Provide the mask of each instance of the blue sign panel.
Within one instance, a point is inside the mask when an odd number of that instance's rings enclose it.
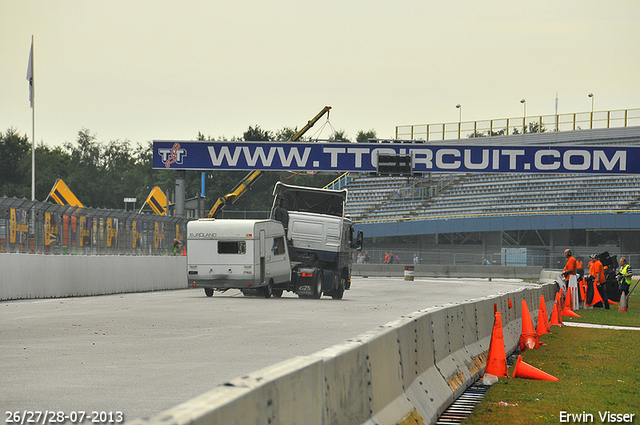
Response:
[[[371,143],[267,142],[242,142],[153,141],[153,169],[223,170],[263,170],[365,172],[377,172],[378,156],[397,155],[411,155],[413,172],[417,173],[434,172],[478,173],[496,172],[525,173],[567,173],[640,174],[640,148],[620,146],[476,146],[443,146],[405,143]]]

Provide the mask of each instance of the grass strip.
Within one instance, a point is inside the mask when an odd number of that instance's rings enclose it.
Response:
[[[628,312],[618,312],[618,305],[610,304],[610,311],[603,308],[596,308],[588,310],[582,309],[575,311],[581,318],[567,317],[563,317],[563,321],[572,322],[591,323],[596,324],[620,326],[627,326],[636,327],[640,326],[640,287],[629,298]],[[640,423],[640,418],[638,422]]]
[[[522,354],[524,362],[558,378],[559,382],[522,379],[502,378],[494,385],[464,424],[535,424],[578,423],[577,418],[568,417],[569,414],[579,415],[584,423],[610,423],[601,419],[600,414],[634,414],[633,423],[640,423],[640,331],[597,329],[553,326],[551,334],[541,336],[540,340],[548,345],[535,350],[527,350]],[[579,321],[603,324],[629,326],[640,326],[640,301],[636,301],[632,295],[628,313],[617,312],[617,306],[608,311],[601,309],[577,311],[582,316]],[[513,375],[513,365],[508,372]]]

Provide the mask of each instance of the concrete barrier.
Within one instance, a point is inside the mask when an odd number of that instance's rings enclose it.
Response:
[[[396,323],[400,340],[401,356],[403,363],[403,382],[404,394],[420,416],[424,418],[439,416],[453,400],[453,392],[435,364],[433,336],[431,330],[431,319],[427,311],[420,311],[404,320]]]
[[[297,357],[222,385],[201,396],[166,411],[152,418],[130,421],[136,425],[178,425],[214,423],[237,424],[248,423],[291,424],[356,424],[377,425],[407,423],[414,420],[432,424],[451,402],[483,373],[494,319],[493,308],[494,302],[502,315],[506,353],[511,354],[518,345],[522,321],[521,300],[526,299],[530,312],[537,311],[540,294],[544,295],[548,307],[555,294],[555,284],[549,284],[533,288],[525,288],[464,303],[444,305],[417,312],[362,334],[357,337],[309,356]]]
[[[511,278],[526,279],[538,279],[542,271],[542,267],[532,266],[521,267],[513,266],[496,266],[466,265],[451,266],[441,265],[421,265],[414,265],[414,277],[421,277],[446,278],[500,278],[507,279]],[[404,276],[404,265],[400,264],[352,264],[352,276],[366,276],[383,277],[396,276],[400,277]]]
[[[186,257],[180,256],[99,256],[49,255],[6,253],[0,255],[0,300],[80,296],[186,288]]]
[[[324,368],[324,408],[326,423],[341,425],[364,423],[367,419],[371,417],[372,411],[371,405],[373,397],[371,385],[371,369],[369,359],[368,346],[361,341],[351,340],[326,349],[311,356],[322,360]]]
[[[211,424],[242,425],[254,423],[275,424],[300,424],[323,425],[323,364],[320,359],[308,357],[297,357],[233,380],[217,388],[165,412],[158,419],[167,424],[189,424],[198,425]]]
[[[559,275],[563,272],[559,270],[556,271],[554,270],[542,270],[540,273],[538,283],[542,284],[547,283],[551,283],[555,281],[558,275]]]

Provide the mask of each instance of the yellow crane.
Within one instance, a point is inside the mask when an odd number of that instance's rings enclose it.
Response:
[[[227,194],[219,198],[208,213],[208,218],[213,218],[224,208],[229,205],[231,205],[241,196],[263,175],[264,171],[260,170],[256,170],[250,172]],[[324,114],[328,114],[331,108],[330,106],[325,106],[315,117],[308,121],[306,125],[299,130],[290,140],[292,142],[299,140]]]

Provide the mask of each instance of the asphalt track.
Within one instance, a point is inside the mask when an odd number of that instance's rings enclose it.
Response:
[[[340,301],[325,297],[319,300],[299,299],[289,292],[279,299],[249,298],[233,290],[207,299],[202,289],[153,292],[74,298],[10,301],[0,303],[0,404],[6,420],[8,411],[123,412],[126,420],[152,416],[209,390],[229,380],[295,356],[312,354],[412,312],[433,306],[477,298],[530,285],[519,281],[476,279],[417,279],[411,283],[399,278],[354,278],[351,290]]]

